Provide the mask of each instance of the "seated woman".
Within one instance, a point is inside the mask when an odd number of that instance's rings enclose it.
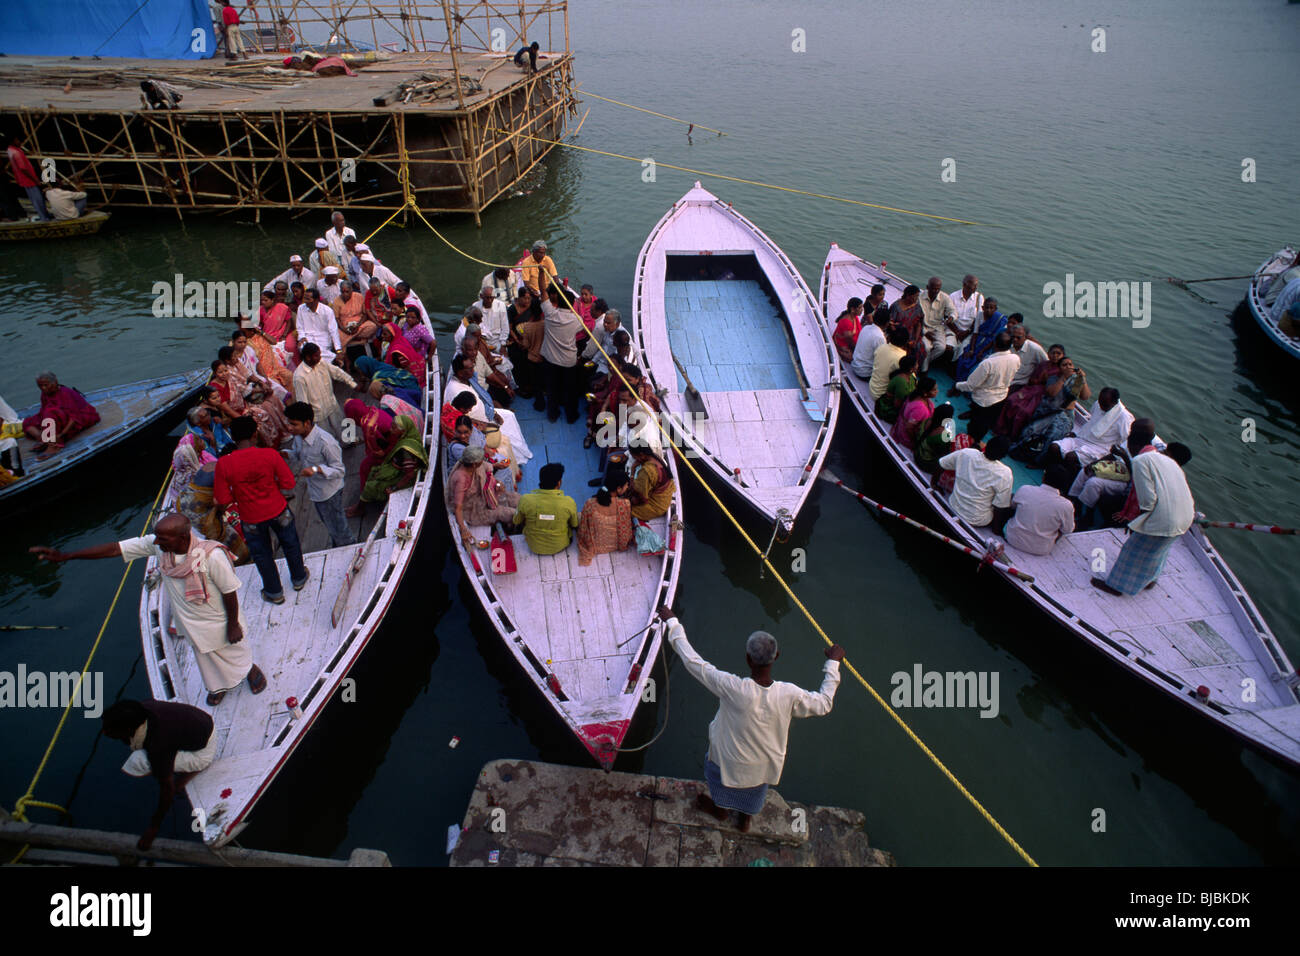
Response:
[[[282,346],[278,347],[276,342],[256,327],[242,328],[247,346],[255,356],[257,370],[263,378],[279,384],[286,391],[286,395],[292,394],[292,372],[285,360],[287,354]],[[279,396],[283,401],[286,396]]]
[[[424,356],[419,353],[403,335],[397,323],[391,321],[384,325],[381,331],[382,351],[381,358],[390,365],[411,372],[417,371],[424,366]]]
[[[444,404],[442,410],[440,423],[443,436],[450,440],[455,433],[458,420],[462,417],[469,417],[469,413],[477,406],[477,399],[472,393],[463,392],[456,395],[451,401]]]
[[[1067,357],[1062,357],[1055,372],[1048,372],[1044,394],[1034,411],[1034,419],[1024,427],[1010,452],[1011,457],[1024,461],[1037,462],[1051,445],[1068,434],[1074,426],[1074,408],[1086,385],[1086,380],[1076,371],[1073,361]]]
[[[918,429],[926,423],[934,413],[933,398],[938,394],[938,385],[930,376],[924,375],[917,380],[915,388],[903,405],[891,430],[891,437],[905,448],[913,448]]]
[[[468,415],[461,414],[457,416],[452,436],[447,439],[447,452],[449,465],[455,466],[459,461],[460,457],[466,448],[473,446],[484,447],[485,443],[481,432],[474,428],[473,422]]]
[[[1047,381],[1058,373],[1060,361],[1065,358],[1064,346],[1052,345],[1048,350],[1048,357],[1034,368],[1026,384],[1009,395],[993,431],[998,434],[1004,434],[1013,439],[1017,439],[1026,425],[1036,417],[1036,411],[1045,394]]]
[[[250,331],[241,327],[231,334],[230,345],[238,363],[242,368],[248,381],[260,385],[271,393],[282,405],[291,393],[292,387],[292,377],[290,372],[288,387],[273,377],[266,376],[261,370],[261,358],[251,344]],[[273,350],[268,350],[269,354],[273,354]]]
[[[188,430],[179,440],[172,457],[172,471],[173,475],[171,487],[172,497],[178,497],[203,465],[217,460],[217,456],[202,436]]]
[[[957,437],[954,407],[950,404],[944,404],[934,409],[926,423],[917,428],[913,448],[913,456],[916,463],[921,469],[932,475],[939,474],[938,459],[954,450]]]
[[[288,304],[281,299],[277,300],[274,294],[264,291],[261,295],[259,314],[261,332],[275,343],[284,343],[288,354],[297,355],[297,337],[295,325],[295,315]]]
[[[38,455],[38,460],[45,460],[63,448],[68,439],[99,422],[101,416],[77,389],[60,385],[53,372],[44,372],[37,376],[36,382],[41,394],[39,411],[22,421],[23,432],[36,443],[34,450]]]
[[[642,446],[630,448],[630,453],[637,466],[633,480],[626,493],[631,505],[631,513],[636,519],[647,520],[666,515],[671,505],[675,484],[665,463],[648,448]]]
[[[382,409],[366,405],[361,399],[349,399],[344,406],[344,415],[357,425],[364,443],[365,454],[360,463],[359,470],[360,482],[364,486],[372,468],[383,460],[392,448],[393,440],[391,436],[395,418]],[[361,514],[360,501],[353,507],[359,509],[347,512],[351,518]]]
[[[369,392],[378,402],[379,406],[395,417],[405,415],[413,420],[419,432],[423,435],[424,427],[424,415],[418,408],[389,391],[387,386],[381,381],[372,381]]]
[[[517,490],[518,481],[522,477],[522,473],[513,456],[509,441],[498,426],[485,426],[483,443],[485,462],[490,465],[497,479],[512,491]]]
[[[453,512],[465,546],[474,547],[477,543],[470,525],[509,524],[512,520],[521,496],[509,490],[493,476],[490,466],[484,460],[483,449],[471,445],[462,451],[457,465],[448,473],[446,501]]]
[[[434,337],[424,323],[418,308],[413,306],[405,309],[401,330],[402,334],[408,342],[422,357],[427,358],[431,349],[435,349]]]
[[[420,408],[423,399],[421,382],[412,373],[368,356],[362,356],[353,362],[357,374],[371,383],[377,380],[382,382],[387,390],[412,405]]]
[[[257,432],[258,445],[277,450],[291,437],[283,405],[280,400],[259,385],[255,385],[246,397],[243,414],[252,417],[257,424]]]
[[[193,407],[187,414],[187,431],[197,438],[202,439],[204,448],[219,456],[234,448],[233,439],[222,420],[214,414],[211,408],[205,405]]]
[[[348,513],[353,516],[361,514],[368,502],[385,502],[394,492],[412,486],[420,473],[428,468],[429,458],[423,445],[421,432],[417,429],[413,420],[406,416],[399,416],[393,419],[389,434],[391,447],[381,461],[371,467],[363,484],[360,499]]]
[[[861,298],[854,297],[849,299],[845,307],[833,324],[834,331],[832,340],[843,364],[851,363],[858,338],[862,330],[862,318],[865,304]]]
[[[895,422],[904,402],[915,389],[917,380],[915,372],[916,356],[911,354],[901,357],[898,367],[891,376],[885,393],[876,401],[875,412],[883,421],[891,424]]]
[[[360,355],[367,354],[369,345],[379,331],[379,326],[367,318],[364,311],[364,296],[352,291],[350,284],[344,286],[343,290],[331,305],[339,332],[340,347],[339,354],[344,356],[345,366]]]
[[[595,555],[625,550],[636,540],[630,503],[625,496],[629,483],[626,473],[622,467],[611,467],[605,477],[605,483],[594,496],[585,503],[579,518],[577,537],[580,566],[590,566]]]

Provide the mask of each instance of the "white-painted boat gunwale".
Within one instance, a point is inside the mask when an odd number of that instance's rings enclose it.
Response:
[[[1203,702],[1197,696],[1197,686],[1153,662],[1115,637],[1123,631],[1106,633],[1057,600],[1040,579],[1031,584],[1005,572],[998,564],[993,565],[1001,577],[1059,624],[1140,678],[1237,737],[1292,765],[1300,765],[1300,689],[1284,684],[1296,671],[1236,575],[1198,526],[1193,525],[1182,542],[1226,605],[1230,615],[1255,652],[1255,662],[1268,674],[1272,686],[1258,688],[1261,701],[1267,693],[1279,700],[1277,706],[1248,709],[1215,697]],[[876,416],[862,383],[846,369],[844,389],[878,444],[957,541],[983,552],[989,531],[972,527],[954,511],[942,493],[930,487],[930,476],[917,467],[910,453],[891,440],[890,427]],[[895,299],[908,282],[832,245],[823,269],[819,299],[823,319],[829,324],[839,296],[831,294],[831,266],[854,263],[891,289],[888,298]],[[1270,723],[1265,715],[1285,714],[1287,730]],[[1078,532],[1070,538],[1104,535],[1105,531]]]
[[[1259,289],[1264,269],[1272,259],[1271,257],[1261,264],[1250,281],[1247,291],[1247,302],[1252,315],[1261,329],[1270,340],[1293,358],[1300,359],[1300,342],[1282,333],[1269,307],[1264,301]]]
[[[24,491],[64,474],[97,454],[131,438],[166,418],[194,395],[207,379],[210,370],[199,369],[188,372],[99,389],[83,393],[89,403],[98,407],[108,402],[125,403],[142,398],[153,392],[164,391],[166,395],[163,401],[150,407],[144,414],[124,417],[120,423],[101,429],[98,425],[71,438],[65,448],[50,459],[38,462],[30,451],[31,442],[26,437],[19,439],[26,476],[0,490],[0,507],[8,503]],[[20,420],[38,413],[39,404],[17,411]]]
[[[722,486],[728,488],[771,523],[777,519],[777,508],[757,498],[753,489],[739,483],[733,471],[739,466],[742,480],[750,468],[744,459],[727,461],[689,427],[689,420],[681,417],[688,410],[683,393],[677,390],[677,375],[668,342],[662,278],[649,276],[652,255],[661,259],[665,278],[668,255],[751,255],[774,292],[797,359],[796,372],[806,384],[809,396],[824,408],[824,414],[806,454],[781,464],[799,475],[789,487],[798,492],[783,506],[796,518],[807,499],[827,455],[839,412],[840,362],[833,343],[822,322],[812,292],[785,253],[750,220],[697,184],[653,226],[639,253],[634,274],[632,336],[643,357],[646,372],[657,391],[664,389],[664,410],[673,424],[674,438],[695,459],[704,463]],[[703,249],[665,235],[685,209],[692,206],[706,207],[741,230],[748,244],[743,247]],[[806,321],[795,323],[787,305],[796,297],[782,294],[783,288],[799,291],[797,300],[806,304]],[[702,390],[703,398],[722,393]],[[675,248],[661,248],[671,238]]]
[[[664,625],[655,618],[659,604],[673,604],[683,559],[684,534],[673,529],[681,527],[683,514],[680,479],[673,455],[663,455],[676,487],[665,524],[665,552],[658,556],[654,592],[648,599],[646,616],[634,623],[641,625],[640,642],[632,644],[636,631],[625,634],[630,650],[614,655],[627,658],[629,676],[638,667],[636,679],[627,681],[617,696],[591,699],[570,695],[562,683],[559,697],[551,688],[545,654],[539,654],[529,639],[529,623],[547,627],[544,613],[540,614],[541,594],[532,607],[509,608],[494,581],[488,549],[479,549],[475,554],[465,547],[453,510],[444,503],[452,544],[468,580],[493,629],[525,675],[566,726],[603,769],[611,769],[644,693],[663,640]],[[583,729],[596,724],[614,724],[603,736],[594,740]],[[528,551],[523,535],[510,536],[521,562]],[[442,471],[445,493],[450,465],[443,437]],[[487,527],[471,525],[471,530],[480,541],[491,536]],[[603,710],[613,698],[617,700],[617,715],[612,721]],[[523,467],[536,472],[544,462],[537,457]],[[576,558],[576,536],[562,555]],[[636,554],[635,544],[626,554]],[[637,557],[641,561],[650,561],[651,557]],[[572,428],[581,428],[582,418]]]
[[[212,765],[189,782],[186,792],[195,808],[202,807],[210,825],[203,838],[212,847],[222,847],[247,826],[248,815],[278,775],[376,633],[394,599],[413,558],[436,481],[441,385],[435,350],[435,358],[425,369],[424,421],[423,442],[431,462],[412,487],[392,494],[384,518],[384,527],[352,587],[338,628],[331,628],[326,614],[323,627],[341,636],[314,656],[323,662],[314,678],[300,687],[286,687],[267,672],[268,688],[259,699],[269,711],[263,748],[237,754],[224,754],[220,747]],[[248,693],[244,684],[227,693],[227,699],[215,708],[208,707],[201,690],[197,700],[182,698],[175,674],[187,665],[182,655],[194,655],[193,647],[184,639],[165,634],[160,606],[163,588],[142,586],[140,618],[145,665],[154,699],[186,703],[213,712],[224,706],[229,707],[235,695]],[[231,764],[258,754],[268,754],[264,765],[238,779],[256,778],[250,793],[240,793],[240,799],[222,797],[224,779],[217,779]],[[331,556],[350,561],[364,541],[340,548],[331,547],[303,553],[309,567],[318,562],[322,569]],[[251,563],[236,569],[245,579],[240,601],[259,601],[257,572]],[[288,695],[297,696],[303,717],[291,720],[286,709],[274,710]],[[382,560],[386,563],[368,589],[356,587],[369,568]],[[313,632],[296,630],[279,641],[303,634],[310,652]],[[157,559],[147,560],[146,581],[156,572]],[[257,660],[259,633],[247,634]],[[170,490],[162,511],[175,503]],[[280,722],[273,735],[270,721]]]

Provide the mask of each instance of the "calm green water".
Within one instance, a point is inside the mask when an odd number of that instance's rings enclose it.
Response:
[[[814,286],[830,240],[920,282],[937,272],[951,289],[970,271],[1043,341],[1063,341],[1094,383],[1119,386],[1128,405],[1194,451],[1189,476],[1200,507],[1211,516],[1297,525],[1297,365],[1278,361],[1250,323],[1232,320],[1244,282],[1201,284],[1198,299],[1158,279],[1245,274],[1296,235],[1295,157],[1300,138],[1282,101],[1295,86],[1298,8],[1277,0],[1114,3],[581,3],[571,11],[578,77],[591,91],[727,130],[723,139],[595,101],[578,143],[638,157],[992,224],[962,227],[731,183],[705,182],[770,233]],[[1253,864],[1300,860],[1300,780],[1198,722],[1057,631],[1004,588],[906,527],[881,525],[846,496],[828,486],[814,494],[789,545],[807,550],[807,572],[790,576],[799,594],[867,678],[886,692],[896,670],[996,670],[1000,680],[1000,716],[981,720],[974,710],[907,710],[902,715],[1025,847],[1045,864]],[[384,629],[356,670],[358,701],[330,709],[255,814],[244,845],[340,856],[357,845],[384,848],[400,864],[441,864],[447,824],[458,822],[481,764],[499,756],[589,764],[520,675],[481,618],[439,518],[424,530],[418,563]],[[173,275],[226,281],[267,278],[326,227],[326,219],[175,218],[118,216],[100,239],[4,249],[6,360],[0,388],[15,406],[34,399],[33,374],[47,366],[85,390],[207,363],[227,330],[213,319],[152,319],[150,286]],[[1013,864],[1016,857],[849,677],[830,717],[795,725],[781,791],[793,799],[863,809],[873,842],[910,864]],[[34,542],[72,548],[136,533],[161,479],[173,440],[160,436],[82,476],[76,490],[6,520],[0,624],[64,624],[67,631],[0,632],[0,666],[47,670],[79,667],[115,590],[121,567],[108,562],[38,568],[23,551]],[[639,165],[568,150],[551,157],[542,189],[491,209],[480,231],[461,219],[437,223],[455,243],[483,259],[513,262],[523,244],[546,237],[563,274],[592,284],[627,316],[634,259],[650,227],[696,177],[663,168],[646,184]],[[743,667],[743,636],[762,626],[782,639],[781,677],[810,685],[819,676],[822,644],[701,492],[692,486],[680,609],[698,649],[722,667]],[[120,745],[95,746],[97,722],[75,718],[64,735],[36,796],[71,806],[76,824],[134,831],[144,824],[156,791],[119,773]],[[1223,531],[1214,538],[1294,660],[1300,660],[1296,540]],[[451,326],[486,269],[457,257],[418,224],[381,233],[375,248]],[[669,728],[649,752],[623,758],[618,769],[699,777],[714,700],[674,665]],[[1135,330],[1126,319],[1042,319],[1042,286],[1069,273],[1086,280],[1154,279],[1151,326]],[[846,407],[830,465],[873,497],[915,512],[919,505]],[[9,807],[23,791],[58,718],[52,711],[1,711],[0,802]],[[140,571],[136,568],[96,659],[109,694],[147,695],[135,618]],[[664,697],[642,711],[628,743],[647,740],[664,715]],[[173,836],[189,831],[184,808],[167,823]],[[1240,181],[1244,157],[1257,161],[1257,183]],[[940,182],[943,159],[956,160],[957,182]],[[1096,26],[1106,29],[1106,53],[1090,52]],[[1091,832],[1094,808],[1106,810],[1107,832]],[[1244,418],[1256,421],[1258,441],[1242,443]],[[791,52],[794,29],[806,31],[806,53]],[[383,218],[356,216],[352,224],[369,231]]]

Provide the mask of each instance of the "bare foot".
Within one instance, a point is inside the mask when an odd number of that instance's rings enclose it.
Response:
[[[697,796],[695,807],[704,812],[708,813],[721,822],[725,822],[728,816],[727,812],[716,805],[708,795],[702,793]]]
[[[752,824],[752,818],[749,814],[739,813],[738,816],[738,828],[740,832],[745,833],[749,832]]]
[[[351,518],[363,515],[365,510],[365,506],[363,502],[359,502],[345,510],[345,515]]]

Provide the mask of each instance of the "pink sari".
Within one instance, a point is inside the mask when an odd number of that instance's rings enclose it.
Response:
[[[275,342],[285,342],[287,350],[291,353],[297,353],[297,338],[296,333],[290,333],[292,313],[286,304],[276,302],[270,310],[261,307],[259,314],[262,331]]]
[[[24,428],[31,426],[42,427],[45,419],[52,419],[59,431],[70,425],[75,427],[67,437],[100,422],[100,415],[77,389],[61,385],[53,396],[41,392],[40,410],[23,421]]]
[[[913,449],[916,430],[927,422],[934,413],[934,405],[930,399],[913,398],[907,401],[891,429],[891,436],[895,442],[909,449]]]
[[[361,399],[351,399],[344,404],[344,412],[346,417],[357,423],[361,430],[366,452],[360,464],[360,483],[364,487],[371,468],[382,461],[391,449],[389,434],[394,420],[392,415],[382,409],[366,405]]]
[[[424,356],[406,339],[398,325],[394,322],[389,322],[384,327],[393,337],[392,341],[388,343],[382,359],[395,367],[398,363],[393,360],[394,355],[401,355],[408,361],[408,369],[419,369],[425,362]]]

